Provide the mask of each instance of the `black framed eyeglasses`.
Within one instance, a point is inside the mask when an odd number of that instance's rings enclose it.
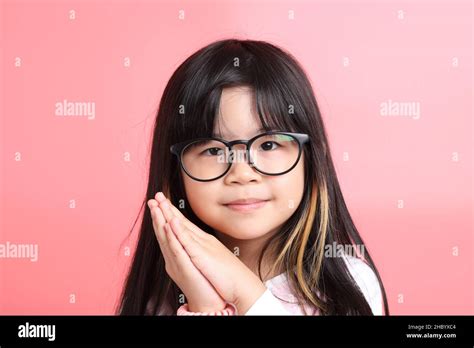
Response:
[[[170,152],[177,156],[181,167],[190,178],[199,181],[212,181],[220,178],[228,172],[234,162],[246,162],[261,174],[277,176],[287,173],[295,167],[300,159],[304,144],[310,140],[309,135],[301,133],[295,133],[276,131],[271,131],[259,134],[248,140],[241,139],[230,141],[215,137],[193,139],[175,144],[170,147]],[[233,146],[239,144],[245,145],[245,150],[234,150]]]

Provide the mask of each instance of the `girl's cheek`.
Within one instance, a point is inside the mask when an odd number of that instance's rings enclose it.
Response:
[[[296,210],[300,203],[304,194],[304,177],[302,178],[295,176],[293,180],[289,180],[280,188],[273,192],[277,192],[275,196],[275,201],[282,211],[288,210],[292,212]]]
[[[208,216],[213,214],[213,210],[215,210],[220,198],[219,194],[219,190],[215,188],[215,185],[210,185],[209,183],[205,183],[193,182],[185,181],[185,190],[188,201],[192,209],[202,220]]]

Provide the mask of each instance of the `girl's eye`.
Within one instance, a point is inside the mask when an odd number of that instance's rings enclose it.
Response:
[[[202,153],[206,155],[209,154],[212,156],[223,154],[222,153],[223,150],[217,147],[213,147],[215,148],[210,148],[203,151]]]
[[[277,143],[272,141],[267,141],[263,143],[262,142],[261,148],[264,150],[271,150],[275,148],[272,148],[272,144],[276,145],[277,147],[281,146]],[[269,145],[270,143],[270,147]]]

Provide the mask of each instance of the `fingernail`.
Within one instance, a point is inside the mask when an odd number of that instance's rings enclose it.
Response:
[[[165,197],[163,193],[162,192],[158,192],[157,197],[159,201],[163,201],[161,200],[165,199]]]

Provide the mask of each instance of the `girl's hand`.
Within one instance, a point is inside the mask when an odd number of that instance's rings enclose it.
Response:
[[[160,207],[166,220],[171,226],[173,232],[189,257],[192,262],[210,282],[225,301],[232,303],[237,307],[238,314],[244,314],[266,290],[265,285],[246,265],[215,237],[203,231],[189,220],[175,207],[171,203],[160,191],[155,197],[160,203]]]
[[[221,310],[225,307],[226,303],[216,291],[211,284],[194,265],[167,223],[162,213],[156,200],[152,199],[147,202],[150,209],[155,233],[165,260],[165,267],[166,271],[171,278],[183,292],[186,297],[190,311],[197,312],[208,312]]]

